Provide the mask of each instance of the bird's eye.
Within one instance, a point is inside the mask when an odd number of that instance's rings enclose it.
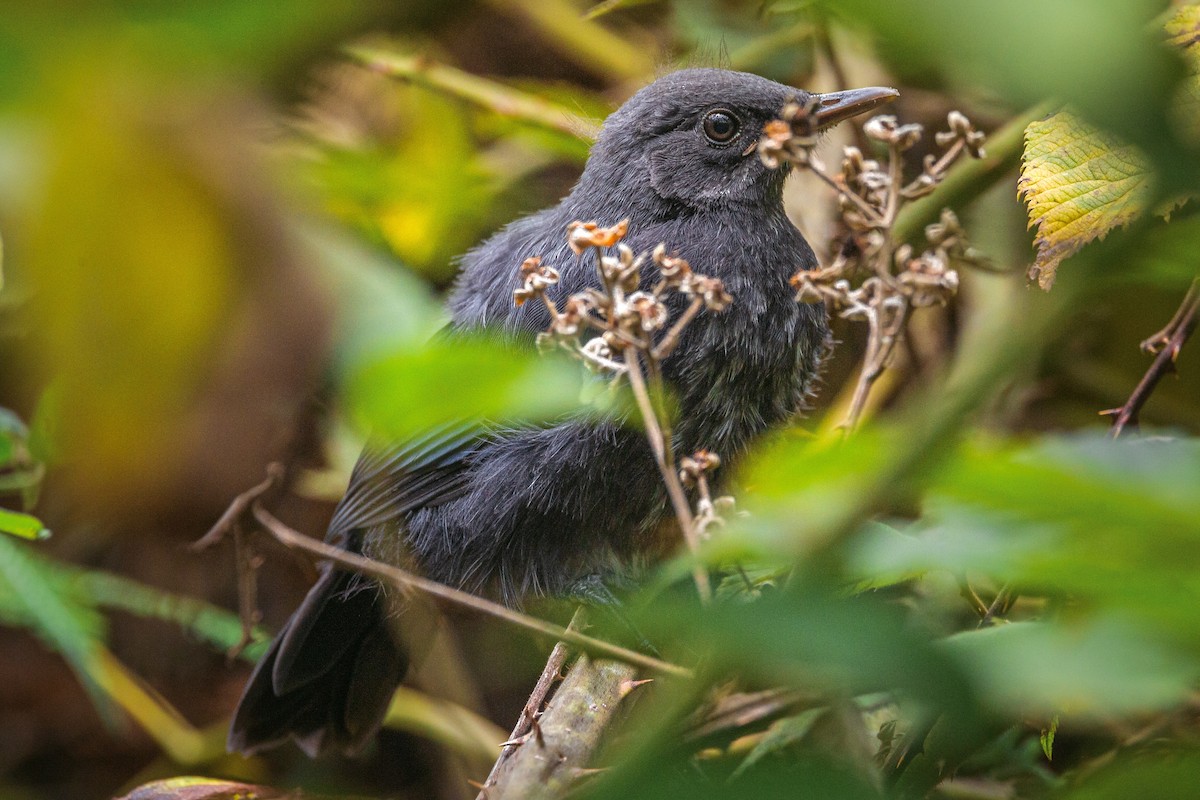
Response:
[[[707,139],[714,144],[727,144],[735,138],[740,128],[740,121],[731,111],[724,109],[716,109],[707,113],[703,121],[703,131]]]

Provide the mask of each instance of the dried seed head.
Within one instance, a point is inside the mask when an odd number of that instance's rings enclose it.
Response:
[[[927,251],[920,256],[909,260],[904,271],[897,276],[913,307],[920,307],[944,304],[957,292],[959,282],[957,272],[949,268],[946,259],[941,252]]]
[[[542,265],[540,257],[535,256],[526,259],[519,268],[519,273],[523,280],[523,285],[514,291],[514,301],[517,306],[521,306],[524,302],[542,295],[547,288],[558,283],[560,275],[554,268]]]
[[[790,125],[781,120],[771,120],[764,128],[763,135],[760,139],[758,148],[760,160],[770,169],[775,169],[781,166],[788,158],[791,135]]]
[[[572,296],[567,300],[558,316],[552,320],[551,329],[555,334],[564,337],[574,337],[578,335],[585,319],[593,306],[591,299],[588,295],[581,293]]]
[[[595,222],[572,221],[568,226],[568,244],[577,255],[589,248],[597,248],[612,247],[624,238],[628,231],[629,219],[623,219],[615,225],[608,227],[601,227]]]
[[[690,487],[696,484],[704,473],[713,471],[719,467],[721,462],[717,454],[707,450],[699,450],[691,456],[681,459],[679,472],[680,478],[684,485]]]
[[[613,351],[609,344],[606,340],[606,336],[597,336],[585,343],[581,349],[585,355],[604,360],[612,360],[613,356]]]
[[[873,118],[864,123],[863,130],[866,135],[878,141],[895,147],[901,151],[908,150],[919,141],[923,133],[923,126],[914,123],[899,125],[897,119],[890,115],[881,115]]]
[[[766,123],[759,144],[759,157],[768,168],[776,168],[786,162],[805,166],[811,164],[812,148],[817,144],[818,132],[813,113],[818,102],[815,96],[809,98],[803,105],[793,102],[784,106],[780,113],[780,118]]]
[[[946,249],[954,249],[964,241],[965,234],[957,217],[951,209],[947,208],[942,211],[939,222],[928,225],[925,229],[925,235],[930,244],[936,247]]]
[[[976,130],[973,124],[965,115],[956,110],[952,110],[947,117],[949,131],[936,133],[935,140],[939,147],[948,148],[957,141],[961,140],[966,150],[975,158],[983,158],[985,154],[983,147],[985,136],[983,132]]]
[[[668,320],[668,313],[665,305],[650,293],[638,291],[630,295],[619,313],[619,318],[623,326],[649,333],[662,328]]]
[[[713,311],[723,311],[732,301],[732,297],[727,293],[721,280],[701,275],[693,274],[681,284],[680,289],[683,293],[689,296],[702,298],[707,309]]]
[[[690,265],[685,259],[672,255],[667,255],[665,244],[659,244],[653,252],[652,257],[662,277],[668,286],[678,288],[687,277],[692,274]]]

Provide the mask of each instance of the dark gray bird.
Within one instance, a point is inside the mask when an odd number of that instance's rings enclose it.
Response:
[[[637,253],[664,242],[701,272],[722,279],[734,302],[720,314],[702,314],[689,325],[663,369],[680,402],[674,442],[679,454],[707,447],[730,464],[759,433],[797,413],[811,387],[828,335],[824,308],[794,302],[789,276],[817,265],[812,250],[783,212],[784,171],[766,169],[755,151],[764,126],[790,101],[806,102],[809,94],[750,74],[713,69],[690,69],[668,74],[640,91],[607,119],[576,187],[558,205],[516,221],[467,254],[449,304],[455,328],[491,328],[527,339],[550,323],[544,306],[513,303],[520,263],[535,254],[562,275],[552,295],[560,299],[595,284],[594,264],[577,259],[566,244],[570,221],[631,222],[625,242]],[[417,568],[434,580],[516,604],[528,596],[605,596],[605,584],[660,547],[654,532],[666,513],[663,488],[643,433],[613,423],[573,420],[549,427],[480,431],[478,426],[446,427],[397,446],[371,448],[360,458],[326,539],[354,552]],[[230,749],[249,753],[293,737],[309,755],[331,748],[355,749],[377,729],[409,662],[385,596],[372,580],[328,566],[257,666],[238,707],[228,741]],[[872,88],[816,96],[816,123],[822,128],[891,100],[895,90]]]

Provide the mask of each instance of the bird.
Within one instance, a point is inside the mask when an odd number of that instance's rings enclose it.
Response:
[[[593,264],[576,257],[567,240],[567,226],[576,221],[629,222],[624,244],[640,253],[663,243],[679,256],[722,282],[734,301],[720,313],[700,313],[686,328],[661,369],[678,402],[672,440],[677,452],[716,451],[727,470],[761,434],[792,419],[810,396],[830,335],[822,306],[796,302],[789,280],[797,271],[818,266],[813,250],[783,210],[784,169],[768,169],[756,152],[764,127],[791,102],[809,108],[818,131],[893,99],[896,90],[879,87],[813,94],[748,73],[712,68],[690,68],[667,73],[638,91],[605,120],[577,184],[558,204],[511,223],[465,254],[447,303],[454,331],[491,331],[529,344],[551,321],[544,304],[514,302],[522,260],[535,255],[560,273],[550,293],[561,299],[597,284]],[[428,578],[515,605],[533,597],[611,599],[610,587],[662,547],[658,530],[670,512],[649,444],[641,430],[609,420],[573,417],[538,426],[447,424],[404,442],[367,446],[352,472],[349,485],[330,522],[326,540],[353,553],[416,568]],[[360,749],[381,725],[391,696],[411,662],[388,592],[367,576],[325,564],[317,581],[253,670],[233,718],[228,749],[248,755],[291,739],[310,755]]]

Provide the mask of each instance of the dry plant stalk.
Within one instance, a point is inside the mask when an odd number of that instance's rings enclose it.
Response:
[[[591,287],[567,298],[561,308],[546,292],[559,281],[559,273],[533,256],[521,265],[522,286],[513,293],[517,305],[538,298],[546,307],[552,320],[548,331],[538,335],[541,348],[559,348],[582,360],[590,368],[628,381],[637,403],[653,453],[684,540],[693,555],[697,555],[706,531],[718,519],[716,511],[732,502],[727,498],[711,499],[705,474],[720,465],[719,457],[704,450],[678,464],[673,446],[669,416],[664,407],[665,387],[661,365],[678,344],[680,334],[703,308],[717,313],[733,302],[720,280],[694,272],[687,260],[668,254],[665,244],[659,244],[652,253],[636,254],[622,242],[630,225],[627,219],[607,228],[593,222],[572,222],[568,227],[569,247],[581,258],[590,250],[594,255],[600,288]],[[713,595],[706,570],[697,563],[692,575],[702,602],[707,602]],[[664,301],[671,292],[683,294],[690,302],[673,323]],[[641,289],[642,271],[649,261],[656,267],[660,278],[647,290]],[[692,509],[683,486],[696,483],[700,499],[696,510]],[[580,340],[589,332],[595,334],[585,341]],[[615,247],[615,255],[604,252]]]
[[[840,172],[831,174],[814,150],[818,139],[812,115],[814,103],[790,104],[781,111],[781,118],[767,124],[758,151],[765,165],[774,169],[786,163],[813,173],[837,196],[841,221],[849,233],[832,265],[811,271],[800,271],[791,279],[799,302],[825,302],[843,318],[868,322],[868,341],[864,361],[847,414],[840,427],[851,433],[860,421],[872,386],[885,370],[915,308],[945,304],[958,290],[958,275],[951,265],[957,262],[976,262],[954,213],[946,208],[939,222],[925,227],[926,249],[918,255],[910,244],[895,241],[893,227],[904,203],[930,194],[945,178],[948,168],[965,153],[981,159],[983,136],[961,112],[951,111],[947,119],[949,129],[934,136],[940,155],[926,155],[921,173],[908,183],[903,182],[903,154],[919,142],[925,129],[917,124],[900,125],[894,116],[876,116],[863,124],[864,135],[887,148],[884,161],[866,157],[858,147],[845,147]]]

